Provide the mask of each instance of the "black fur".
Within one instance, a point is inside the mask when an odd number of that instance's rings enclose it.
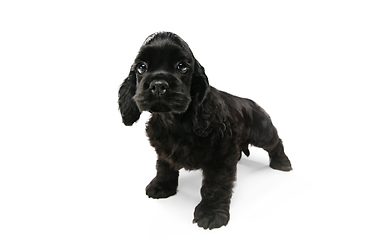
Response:
[[[209,85],[204,69],[194,57],[188,45],[177,35],[168,32],[154,33],[145,40],[131,69],[128,77],[121,86],[119,93],[119,105],[124,124],[130,126],[138,120],[142,111],[148,111],[152,113],[146,129],[151,144],[155,149],[158,155],[157,166],[157,175],[146,188],[146,194],[152,198],[166,198],[177,193],[179,170],[183,168],[189,170],[202,169],[204,178],[201,193],[202,199],[195,210],[193,222],[206,229],[218,228],[229,223],[229,208],[233,185],[236,178],[236,166],[241,157],[242,152],[249,157],[248,145],[264,148],[270,156],[270,168],[286,171],[292,170],[290,162],[284,151],[283,144],[268,114],[252,100],[237,97],[218,90]]]

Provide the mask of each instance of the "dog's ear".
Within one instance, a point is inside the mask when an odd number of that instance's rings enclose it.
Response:
[[[193,73],[192,81],[191,86],[191,93],[192,99],[196,101],[198,105],[202,104],[209,92],[209,84],[207,76],[206,76],[204,68],[200,64],[196,59],[195,62],[195,69]]]
[[[119,110],[120,110],[123,122],[125,125],[130,126],[139,119],[141,113],[138,108],[133,98],[136,92],[136,76],[135,67],[136,66],[132,65],[129,75],[124,81],[119,90],[119,95],[118,93],[119,101],[118,99],[119,106]]]
[[[193,124],[193,129],[196,134],[202,137],[207,137],[212,130],[211,123],[212,112],[208,98],[210,90],[209,82],[204,69],[196,59],[195,62],[195,72],[194,70],[191,86],[191,94],[193,101],[192,103],[194,107],[194,115],[192,120]]]

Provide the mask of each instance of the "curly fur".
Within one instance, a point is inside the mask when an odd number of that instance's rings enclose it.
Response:
[[[130,71],[129,75],[122,84],[119,91],[119,106],[124,124],[130,126],[138,120],[142,111],[148,111],[152,113],[151,117],[147,124],[146,130],[150,143],[155,149],[158,155],[157,166],[157,175],[146,188],[146,194],[152,198],[165,198],[176,194],[178,183],[179,170],[183,168],[189,170],[202,169],[204,178],[201,193],[202,199],[195,210],[193,222],[206,229],[218,228],[229,223],[229,209],[233,186],[236,179],[236,165],[242,153],[249,157],[249,145],[260,147],[266,150],[270,157],[270,167],[278,170],[287,171],[292,170],[289,158],[285,155],[283,144],[268,114],[252,100],[237,97],[218,90],[210,86],[204,69],[194,57],[188,45],[179,37],[175,34],[167,32],[154,33],[146,39]],[[152,85],[160,82],[165,93],[160,95]],[[188,66],[187,72],[179,71],[177,67],[180,62]],[[145,66],[145,72],[137,72],[140,64]]]

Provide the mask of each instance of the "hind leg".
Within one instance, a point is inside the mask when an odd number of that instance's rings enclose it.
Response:
[[[292,167],[290,161],[284,152],[284,148],[281,140],[278,135],[277,130],[272,123],[270,116],[266,112],[266,111],[259,106],[253,102],[251,102],[252,110],[249,115],[245,114],[246,124],[247,129],[253,129],[253,131],[248,131],[244,134],[247,138],[250,144],[258,147],[262,148],[268,152],[270,159],[270,167],[274,169],[284,171],[288,171],[292,170]]]
[[[276,128],[272,125],[270,131],[268,135],[272,136],[269,141],[265,142],[261,147],[268,152],[270,159],[270,167],[277,170],[286,171],[291,171],[292,167],[289,159],[286,155],[284,151],[284,147],[282,141],[278,136]]]
[[[292,167],[290,161],[286,155],[284,151],[284,148],[281,140],[280,138],[275,148],[272,149],[274,150],[268,151],[268,153],[270,157],[270,167],[277,170],[286,171],[291,171],[292,169]]]

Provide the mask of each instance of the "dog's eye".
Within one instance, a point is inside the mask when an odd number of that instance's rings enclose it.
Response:
[[[187,64],[183,62],[182,62],[178,64],[177,67],[178,71],[183,74],[187,73],[187,72],[189,69]]]
[[[143,62],[142,62],[138,64],[136,68],[138,73],[141,75],[142,74],[146,72],[147,70],[147,65]]]

